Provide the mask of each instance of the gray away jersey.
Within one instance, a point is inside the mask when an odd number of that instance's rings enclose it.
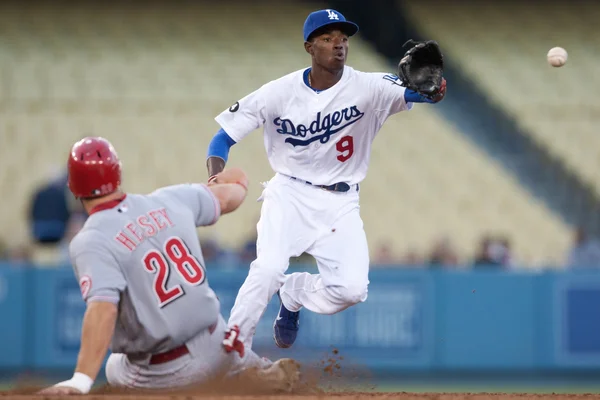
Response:
[[[219,300],[208,284],[196,227],[214,224],[220,215],[219,202],[204,184],[184,184],[161,188],[148,195],[127,194],[123,200],[106,203],[93,211],[83,227],[70,244],[70,253],[75,273],[80,285],[83,298],[86,302],[103,301],[118,303],[119,313],[110,351],[117,353],[137,354],[158,353],[168,350],[185,342],[216,322],[220,312]]]

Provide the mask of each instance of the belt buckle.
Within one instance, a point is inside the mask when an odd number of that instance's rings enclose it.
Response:
[[[339,192],[346,192],[350,189],[350,185],[347,184],[343,182],[339,182],[328,186],[326,185],[320,185],[319,187],[324,190],[328,191]],[[345,190],[341,188],[339,187],[343,187]]]
[[[336,183],[335,186],[336,191],[343,192],[347,192],[350,190],[351,186],[348,184],[344,182],[339,182],[341,183]],[[339,187],[341,186],[342,188]]]

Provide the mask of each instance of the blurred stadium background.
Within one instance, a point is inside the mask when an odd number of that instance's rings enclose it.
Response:
[[[292,354],[308,362],[316,361],[334,345],[346,356],[345,363],[366,369],[376,380],[402,386],[471,385],[509,389],[517,382],[551,388],[587,389],[597,384],[600,373],[600,247],[598,240],[600,209],[600,154],[598,81],[600,3],[592,1],[516,2],[393,0],[309,2],[305,1],[5,1],[0,4],[0,187],[5,201],[0,214],[0,371],[7,382],[25,374],[69,376],[76,358],[83,305],[65,252],[69,241],[86,220],[81,209],[66,191],[65,161],[71,144],[83,136],[98,135],[113,141],[125,165],[124,189],[131,192],[147,192],[167,184],[206,180],[205,155],[209,141],[218,128],[214,116],[265,82],[310,65],[309,56],[303,51],[301,32],[307,13],[319,8],[335,8],[362,28],[351,41],[348,64],[359,70],[394,72],[406,39],[437,39],[445,53],[449,91],[445,101],[435,106],[417,105],[413,111],[390,118],[375,141],[369,174],[361,189],[361,210],[370,245],[373,273],[368,302],[331,318],[305,314],[300,343]],[[238,212],[199,232],[212,283],[222,300],[226,316],[254,254],[255,225],[260,211],[260,183],[273,176],[264,153],[261,131],[232,148],[229,165],[245,168],[252,182],[248,200]],[[271,304],[257,335],[257,348],[271,356],[281,355],[271,343],[270,327],[276,304]],[[564,68],[551,68],[546,62],[546,52],[553,46],[565,47],[570,59]],[[309,256],[293,260],[291,268],[315,269]]]

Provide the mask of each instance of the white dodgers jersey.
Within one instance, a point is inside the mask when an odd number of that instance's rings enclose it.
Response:
[[[306,69],[300,70],[268,83],[240,100],[214,118],[234,141],[238,142],[255,129],[263,126],[265,147],[271,167],[275,172],[305,180],[317,185],[330,185],[341,181],[352,185],[360,182],[365,178],[368,168],[372,142],[385,121],[391,115],[411,108],[413,103],[406,103],[404,96],[405,89],[396,76],[390,74],[361,72],[345,65],[341,80],[327,90],[316,92],[305,83]]]

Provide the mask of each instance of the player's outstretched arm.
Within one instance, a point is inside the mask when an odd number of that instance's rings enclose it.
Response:
[[[87,375],[91,378],[95,380],[105,356],[108,350],[113,334],[118,313],[118,305],[111,302],[105,302],[95,301],[89,303],[83,320],[81,343],[77,364],[76,371]]]
[[[79,394],[88,394],[93,383],[97,376],[109,347],[113,334],[118,313],[117,304],[106,302],[90,302],[84,315],[81,338],[81,346],[76,367],[74,376],[69,380],[61,382],[49,388],[42,390],[39,394],[54,395]]]
[[[247,194],[248,180],[247,176],[244,171],[238,168],[231,168],[218,173],[214,177],[209,184],[209,188],[219,201],[221,209],[221,214],[227,214],[237,209],[243,202]]]

